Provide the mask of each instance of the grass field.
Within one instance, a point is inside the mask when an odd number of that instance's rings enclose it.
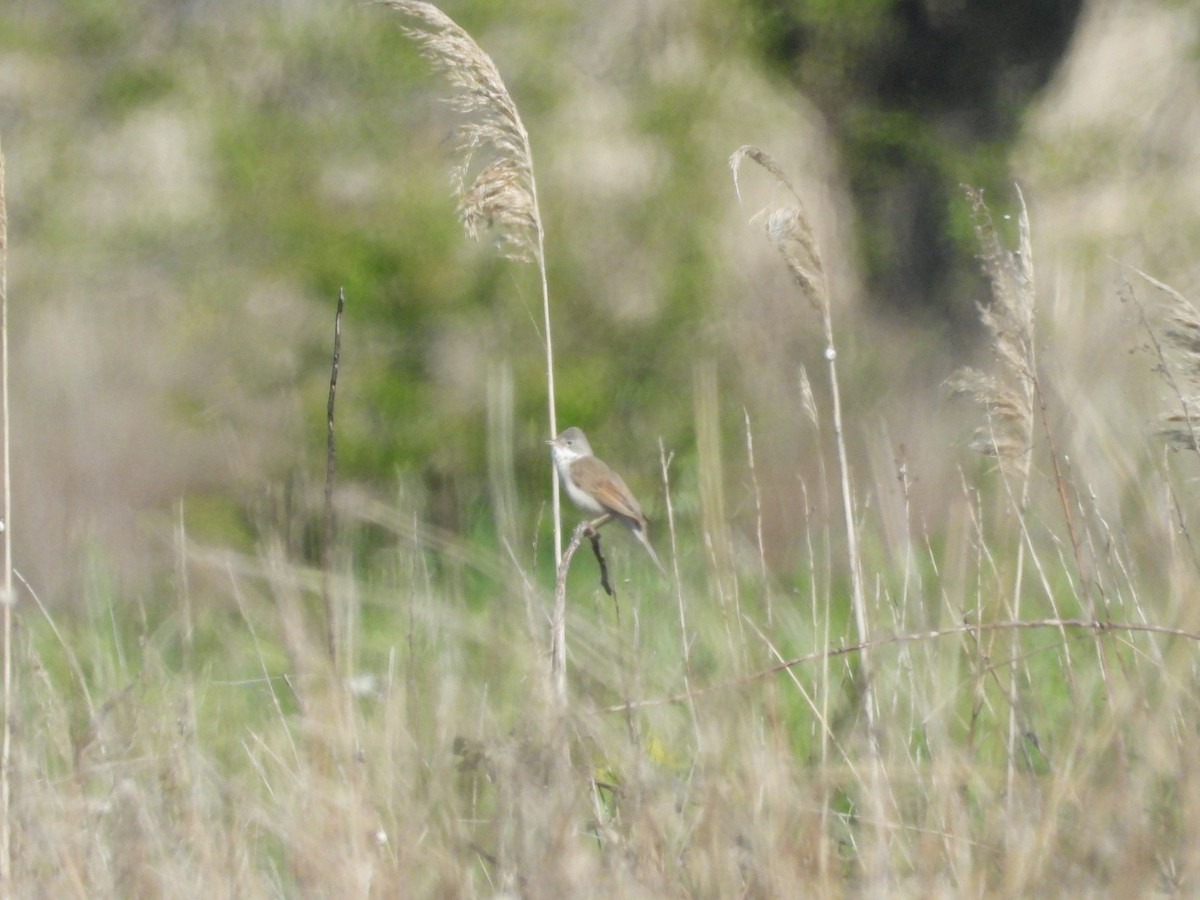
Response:
[[[1069,526],[1049,478],[1034,478],[1025,513],[1009,510],[995,471],[983,471],[937,523],[886,536],[874,499],[880,486],[858,486],[868,657],[850,611],[850,565],[836,527],[813,522],[811,554],[794,581],[765,580],[752,541],[711,534],[657,534],[675,575],[663,581],[622,534],[605,534],[620,607],[600,592],[588,547],[576,556],[568,589],[568,703],[560,709],[550,689],[548,651],[551,593],[546,565],[435,534],[388,504],[346,501],[338,513],[345,547],[330,588],[340,622],[336,671],[326,655],[320,572],[275,543],[250,556],[178,539],[178,569],[151,604],[113,595],[101,566],[91,573],[85,612],[57,622],[22,591],[17,609],[11,779],[14,893],[23,896],[709,896],[1092,894],[1131,896],[1188,889],[1197,830],[1195,560],[1169,480],[1147,481],[1124,515],[1143,532],[1136,542],[1101,516],[1082,485],[1064,478]],[[362,532],[383,549],[351,559],[352,535]],[[1153,555],[1142,546],[1148,528],[1160,535]]]
[[[1139,437],[1120,459],[1119,518],[1109,518],[1103,453],[1078,457],[1039,409],[1047,388],[1034,359],[1033,273],[1002,245],[977,199],[983,263],[997,289],[987,323],[998,353],[992,371],[963,374],[956,385],[983,402],[976,439],[986,463],[965,468],[940,521],[917,521],[907,506],[906,470],[897,465],[896,484],[863,482],[831,453],[815,492],[845,492],[856,514],[852,556],[844,521],[807,518],[807,550],[789,579],[771,577],[753,535],[692,514],[685,532],[664,517],[654,536],[673,574],[663,580],[623,534],[605,533],[618,603],[601,593],[588,546],[575,556],[568,584],[566,704],[552,692],[548,658],[552,596],[549,551],[460,538],[425,526],[403,501],[345,489],[338,500],[339,537],[329,583],[286,537],[320,520],[319,490],[252,553],[195,543],[181,525],[174,534],[176,564],[147,599],[118,596],[102,558],[88,564],[83,612],[57,618],[19,587],[12,650],[10,810],[13,893],[20,896],[694,896],[1142,894],[1190,890],[1200,811],[1195,751],[1198,565],[1187,521],[1191,422],[1165,405],[1167,435]],[[1124,294],[1176,400],[1189,397],[1200,318],[1184,299],[1131,273]],[[748,421],[746,459],[728,462],[749,509],[759,503]],[[729,471],[697,478],[701,495],[672,499],[694,509],[717,502],[701,494]],[[335,613],[337,662],[328,657],[323,592]],[[1111,427],[1145,430],[1144,409]]]

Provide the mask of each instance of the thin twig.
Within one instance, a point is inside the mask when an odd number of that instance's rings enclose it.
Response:
[[[747,686],[770,676],[806,663],[877,649],[884,646],[936,639],[958,635],[978,635],[983,633],[1006,630],[1067,629],[1085,629],[1095,633],[1120,632],[1138,632],[1180,637],[1200,644],[1200,634],[1183,628],[1146,623],[1114,622],[1102,622],[1084,618],[1049,618],[1034,620],[973,623],[966,623],[948,628],[894,635],[846,645],[793,658],[740,678],[674,695],[604,707],[604,712],[622,712],[629,708],[634,709],[687,702],[691,703],[694,699],[723,691]]]

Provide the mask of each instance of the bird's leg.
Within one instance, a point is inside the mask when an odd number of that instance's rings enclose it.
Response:
[[[606,513],[588,522],[585,532],[589,537],[596,535],[599,528],[606,524],[615,517],[610,513]]]

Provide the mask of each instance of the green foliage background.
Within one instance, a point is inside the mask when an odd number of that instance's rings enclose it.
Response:
[[[323,408],[333,302],[342,286],[347,298],[339,440],[341,477],[385,487],[399,480],[436,524],[469,532],[490,519],[486,461],[488,384],[511,372],[516,484],[529,522],[544,499],[544,386],[533,274],[465,241],[455,221],[447,176],[452,115],[437,101],[448,89],[418,56],[388,9],[352,3],[113,3],[11,2],[0,13],[0,48],[9,74],[0,95],[0,127],[10,159],[14,294],[76,310],[109,371],[24,379],[27,408],[99,387],[130,405],[146,432],[135,446],[112,446],[110,464],[56,458],[61,434],[26,449],[46,471],[29,483],[74,477],[114,484],[91,502],[45,515],[40,531],[109,531],[98,523],[151,454],[178,459],[178,469],[136,488],[161,507],[187,497],[189,524],[201,534],[224,534],[237,519],[262,526],[262,485],[312,478],[324,452]],[[764,145],[820,184],[866,185],[895,167],[894,148],[932,168],[927,184],[950,214],[957,181],[997,184],[1006,178],[1002,136],[985,152],[949,150],[931,120],[857,101],[824,126],[801,92],[854,98],[859,71],[845,60],[883,44],[893,32],[893,4],[875,4],[868,16],[803,3],[793,12],[818,38],[789,64],[771,35],[791,29],[769,5],[695,1],[659,9],[620,5],[604,11],[570,3],[456,4],[447,9],[495,58],[531,132],[546,229],[558,365],[560,422],[584,425],[606,456],[649,461],[659,436],[685,460],[692,451],[693,382],[698,365],[719,372],[722,431],[730,453],[741,444],[741,406],[767,419],[811,340],[811,322],[760,300],[771,290],[762,260],[739,258],[749,232],[724,167],[729,153],[744,141]],[[854,270],[878,271],[891,237],[879,225],[838,247],[853,218],[843,197],[831,255],[845,309],[859,302]],[[126,351],[132,337],[162,353],[161,371],[149,372]],[[795,435],[772,436],[768,425],[762,450],[770,458]],[[960,291],[926,303],[948,309],[971,303]],[[18,334],[30,334],[28,305],[14,311]],[[57,535],[41,566],[67,549]],[[785,552],[796,537],[784,527],[776,544]],[[650,494],[654,466],[646,466],[640,492]],[[944,239],[962,245],[969,232],[962,226]],[[114,444],[103,432],[85,440]]]

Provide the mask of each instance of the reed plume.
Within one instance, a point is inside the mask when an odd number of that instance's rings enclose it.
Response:
[[[1200,310],[1178,290],[1140,270],[1130,266],[1131,270],[1165,296],[1149,317],[1139,303],[1139,311],[1149,332],[1159,359],[1158,370],[1174,392],[1177,407],[1160,416],[1157,433],[1173,447],[1200,452],[1200,342]],[[1128,292],[1132,297],[1132,287],[1127,287]]]
[[[417,43],[420,51],[457,91],[446,102],[464,117],[455,134],[455,149],[458,160],[451,171],[460,217],[469,236],[477,240],[491,233],[502,256],[526,262],[541,262],[542,234],[528,135],[517,108],[490,56],[457,24],[434,5],[420,0],[386,0],[386,5],[404,14],[410,21],[403,31]]]
[[[1018,248],[1012,252],[1002,245],[980,190],[964,186],[975,219],[974,230],[980,249],[979,260],[991,286],[992,302],[979,305],[980,318],[989,333],[998,364],[997,373],[989,374],[967,367],[956,372],[945,384],[952,393],[968,396],[984,410],[985,420],[976,430],[970,445],[976,451],[996,458],[1004,469],[1023,481],[1028,475],[1033,432],[1036,383],[1034,344],[1034,281],[1028,212],[1019,189]]]
[[[790,196],[793,202],[771,206],[760,211],[768,238],[777,249],[801,291],[822,317],[828,342],[832,340],[827,282],[818,244],[802,199],[782,169],[771,156],[758,148],[747,145],[738,149],[729,160],[736,191],[740,199],[739,171],[745,159],[750,159],[769,173]]]

